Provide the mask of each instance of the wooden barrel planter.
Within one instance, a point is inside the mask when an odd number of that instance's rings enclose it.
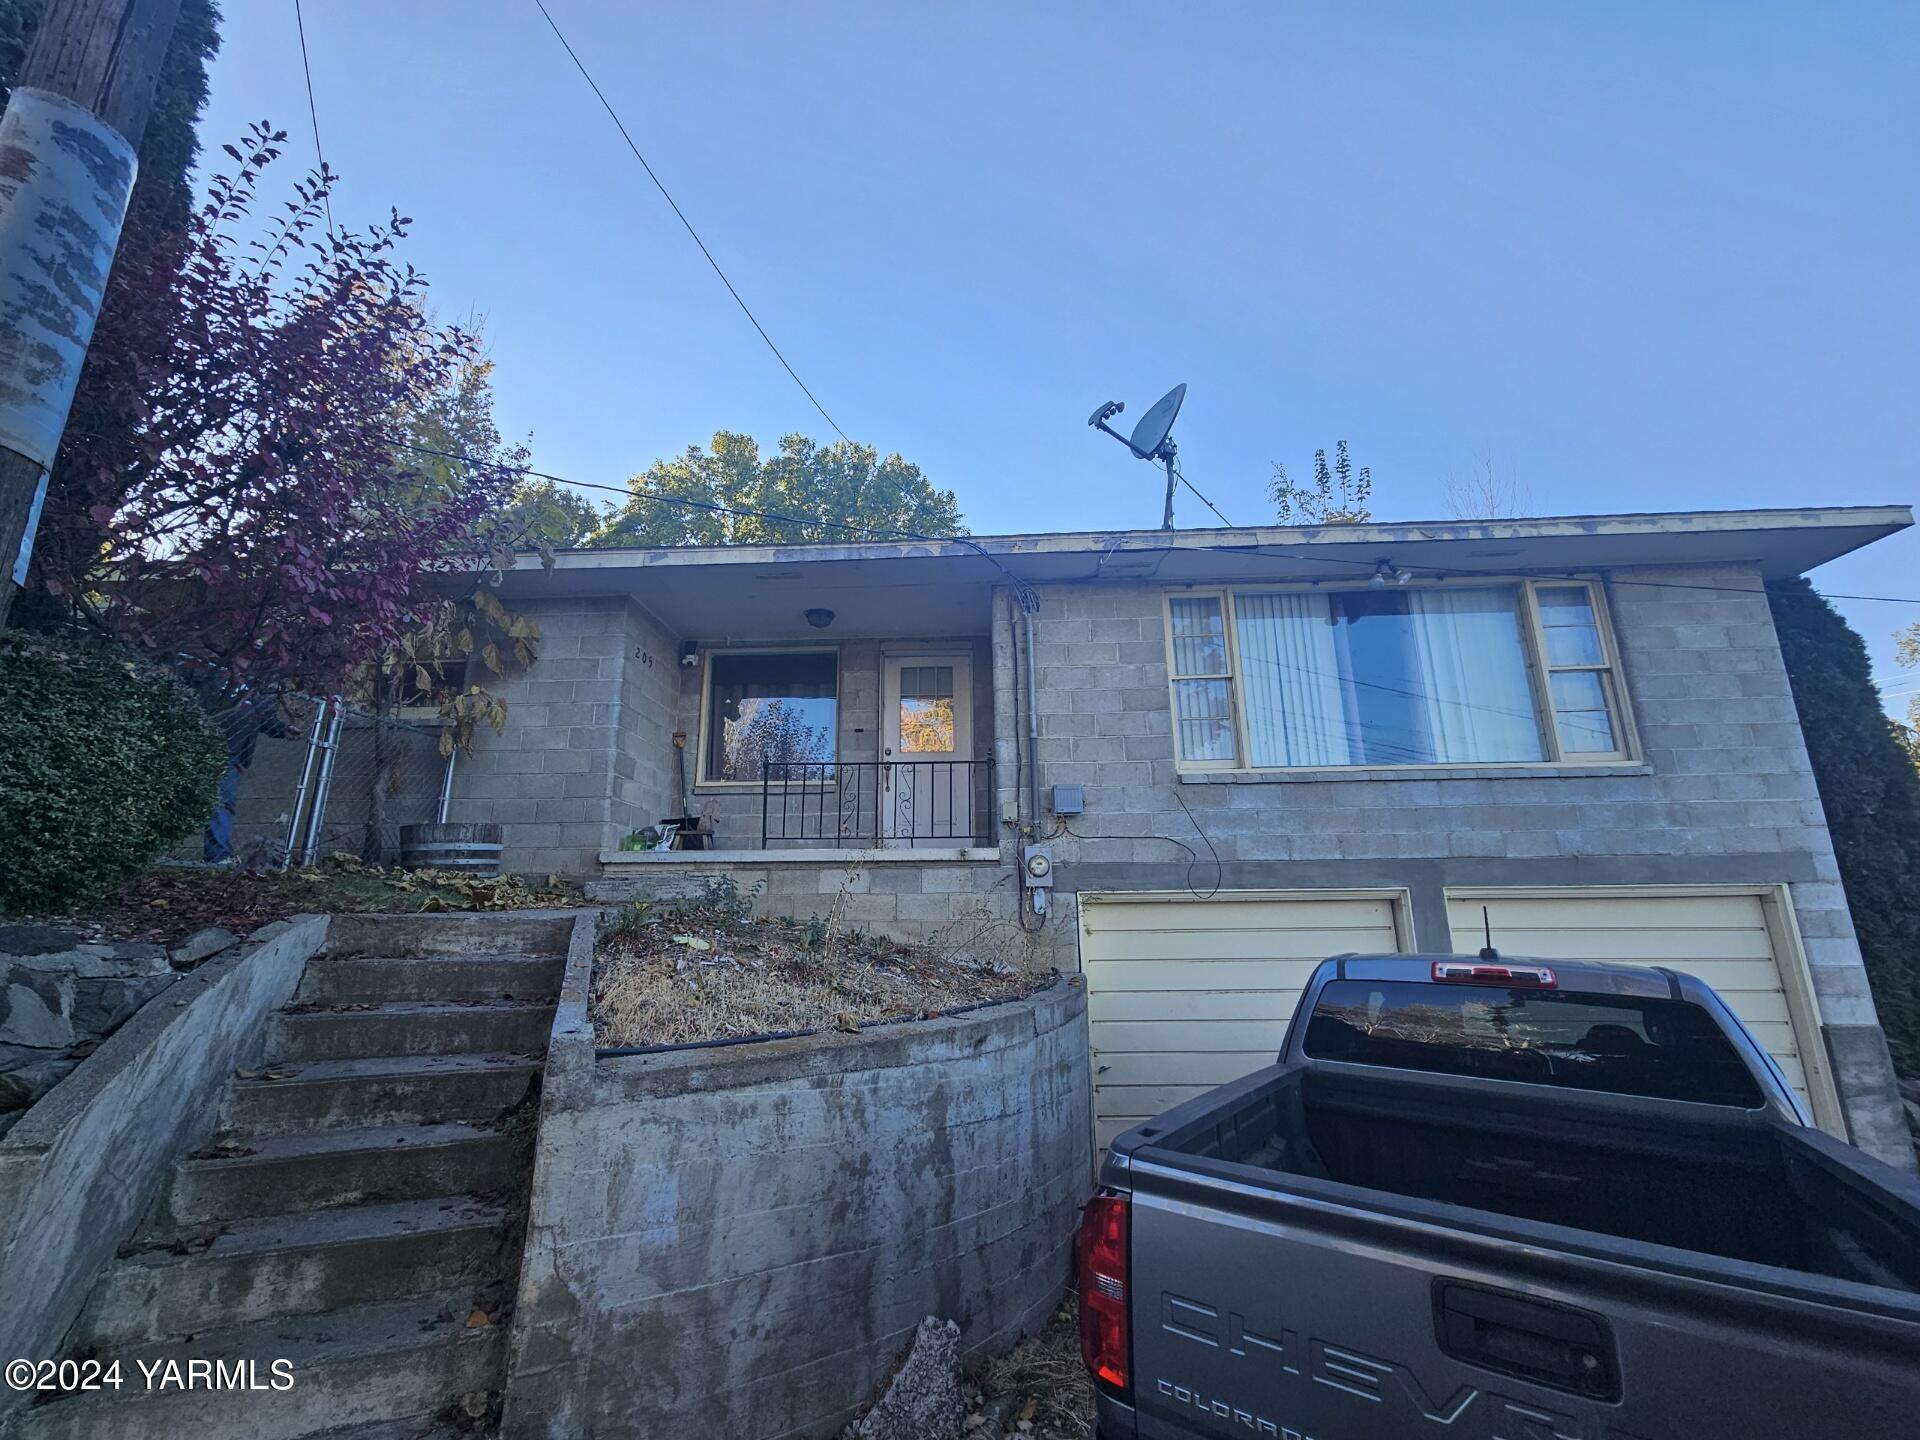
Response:
[[[399,858],[403,868],[447,870],[479,875],[498,874],[503,849],[502,828],[498,823],[426,823],[399,826]]]

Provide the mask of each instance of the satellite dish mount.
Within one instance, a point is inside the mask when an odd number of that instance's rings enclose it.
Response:
[[[1169,434],[1183,401],[1187,386],[1181,382],[1151,407],[1134,428],[1130,437],[1122,435],[1106,422],[1124,411],[1124,403],[1117,401],[1107,402],[1094,411],[1087,424],[1121,441],[1137,459],[1161,462],[1166,470],[1166,492],[1161,529],[1173,529],[1173,498],[1177,480],[1176,447]]]

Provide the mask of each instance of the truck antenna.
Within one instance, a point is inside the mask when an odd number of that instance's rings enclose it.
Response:
[[[1500,957],[1492,942],[1489,911],[1487,906],[1483,905],[1482,909],[1485,940],[1484,947],[1480,950],[1478,958],[1482,960],[1498,960]]]

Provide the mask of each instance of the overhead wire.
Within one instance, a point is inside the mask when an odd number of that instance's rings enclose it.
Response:
[[[851,439],[824,406],[788,360],[739,292],[698,232],[639,148],[621,118],[555,21],[544,0],[533,0],[565,51],[612,121],[627,146],[681,223],[737,305],[786,372],[835,433],[851,445]]]
[[[304,26],[301,0],[294,0],[297,28],[314,142],[324,187],[330,187],[330,177],[321,143],[313,81]],[[322,188],[329,236],[333,234],[335,228],[331,208],[329,188]]]
[[[1003,572],[1018,589],[1031,592],[1031,583],[1013,573],[975,538],[962,535],[935,536],[893,527],[864,525],[743,507],[735,507],[572,478],[526,466],[514,466],[455,451],[421,445],[389,436],[390,443],[423,454],[582,489],[603,491],[638,501],[681,506],[706,512],[934,544],[957,544],[974,552]],[[1276,560],[1298,560],[1376,570],[1380,561],[1288,552],[1276,554],[1259,545],[1200,545],[1186,548],[1243,557]],[[1469,576],[1507,581],[1530,579],[1550,582],[1567,579],[1574,572],[1538,573],[1523,571],[1495,571],[1452,565],[1401,563],[1401,568],[1426,571],[1439,576]],[[1763,588],[1711,585],[1674,581],[1639,581],[1611,576],[1609,584],[1659,589],[1676,589],[1718,594],[1773,595]],[[1815,591],[1822,598],[1920,605],[1920,598],[1865,595]]]

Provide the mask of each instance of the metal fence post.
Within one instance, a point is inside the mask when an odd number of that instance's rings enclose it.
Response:
[[[323,701],[316,707],[305,757],[292,808],[288,818],[288,830],[280,861],[280,869],[285,870],[291,862],[298,841],[303,808],[313,776],[327,712],[327,703]]]
[[[302,865],[309,865],[313,862],[319,841],[337,754],[345,707],[339,699],[334,698],[326,702],[332,706],[332,718],[323,747],[324,752],[310,810],[306,840],[303,848]]]

